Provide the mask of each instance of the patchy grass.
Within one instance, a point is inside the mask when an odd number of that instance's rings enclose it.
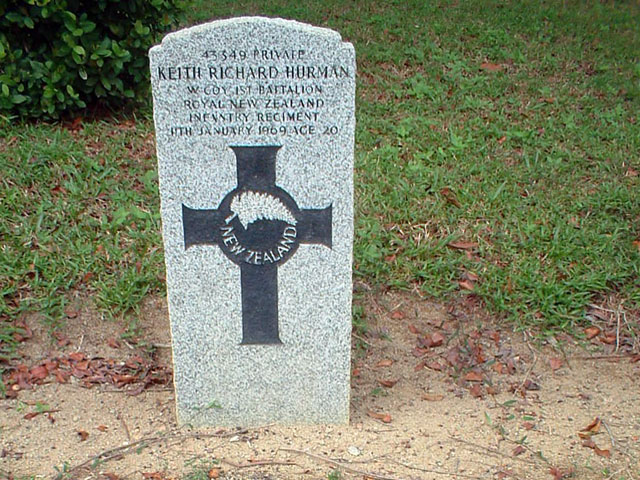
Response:
[[[149,121],[138,122],[131,120],[88,122],[71,129],[69,125],[4,125],[0,153],[0,167],[3,173],[0,185],[0,232],[3,242],[0,252],[0,317],[7,325],[0,332],[11,337],[10,322],[31,311],[38,312],[51,327],[56,327],[69,313],[67,292],[81,290],[91,294],[99,308],[114,317],[135,309],[146,294],[161,289],[162,259],[153,138]]]
[[[411,6],[387,11],[369,33],[377,38],[366,45],[362,38],[353,40],[361,46],[358,147],[358,242],[356,252],[357,273],[399,287],[417,287],[429,295],[442,296],[462,289],[472,289],[492,310],[505,313],[522,327],[536,325],[549,330],[565,329],[583,320],[586,305],[612,290],[626,299],[630,308],[637,308],[640,297],[639,275],[640,199],[633,193],[638,187],[640,139],[640,62],[638,57],[640,8],[574,4],[556,8],[533,3],[468,2],[456,5]],[[408,26],[406,17],[425,19]]]
[[[248,14],[286,17],[336,29],[355,45],[358,57],[355,275],[367,283],[420,291],[438,298],[474,294],[492,311],[505,315],[520,327],[536,327],[551,332],[583,323],[587,305],[613,293],[631,310],[640,308],[640,158],[640,31],[640,5],[620,2],[440,2],[237,1],[207,2],[200,0],[193,3],[192,21]],[[151,121],[147,108],[141,118],[116,121],[87,121],[81,125],[15,124],[5,119],[0,126],[0,199],[0,292],[0,339],[5,347],[18,327],[16,322],[24,312],[37,311],[52,327],[64,320],[68,291],[87,290],[102,310],[114,316],[135,308],[146,294],[162,290],[163,269]]]

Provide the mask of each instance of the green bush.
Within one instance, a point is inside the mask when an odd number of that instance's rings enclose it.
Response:
[[[99,100],[116,106],[147,91],[149,77],[147,51],[161,33],[177,22],[182,8],[182,0],[0,0],[0,112],[21,117],[42,117],[55,118],[66,112],[82,108]]]

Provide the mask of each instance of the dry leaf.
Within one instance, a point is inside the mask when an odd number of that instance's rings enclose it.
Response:
[[[389,414],[381,413],[377,413],[372,411],[368,411],[368,415],[373,418],[377,419],[383,422],[384,423],[391,423],[392,419],[390,415]]]
[[[64,313],[68,316],[67,317],[72,319],[77,317],[78,316],[78,312],[74,309],[70,307],[68,307],[64,309]]]
[[[375,366],[377,368],[388,367],[392,365],[393,364],[393,360],[389,359],[382,359],[384,360],[380,360]]]
[[[149,480],[165,480],[165,478],[163,474],[159,472],[142,472],[142,475],[144,479]]]
[[[497,362],[495,363],[494,363],[492,367],[494,371],[500,374],[504,374],[507,373],[507,368],[503,363]]]
[[[483,376],[481,373],[474,371],[470,371],[464,376],[464,380],[472,382],[480,382],[483,380]]]
[[[103,472],[102,475],[106,477],[109,480],[119,480],[120,476],[119,478],[115,473],[109,472]]]
[[[557,357],[551,357],[549,361],[551,367],[554,372],[563,366],[563,361],[561,358]]]
[[[531,422],[525,422],[521,425],[527,430],[531,430],[533,429],[535,425]]]
[[[29,339],[33,336],[33,332],[27,324],[23,322],[19,322],[14,325],[19,328],[19,331],[14,332],[13,337],[17,342],[21,342],[25,341]]]
[[[612,345],[616,343],[617,339],[616,333],[612,332],[606,332],[604,336],[605,337],[601,337],[601,342],[607,344]]]
[[[428,362],[425,366],[430,369],[437,371],[442,371],[444,366],[437,361],[433,361],[432,362]]]
[[[568,478],[573,475],[573,470],[572,468],[568,470],[562,470],[556,467],[551,467],[549,471],[549,472],[554,478],[554,480],[562,480],[566,478]]]
[[[580,438],[585,439],[591,437],[591,436],[600,432],[601,423],[601,419],[597,416],[589,425],[581,430],[578,434]]]
[[[467,280],[471,282],[475,282],[478,281],[479,277],[478,275],[472,272],[465,271],[462,277],[464,279],[462,280]],[[476,332],[478,335],[479,336],[479,332]]]
[[[408,328],[411,333],[419,335],[421,333],[414,325],[410,324],[408,327]]]
[[[100,425],[96,427],[99,431],[104,432],[106,432],[108,429],[109,428],[105,425]]]
[[[70,376],[68,372],[64,372],[59,370],[55,370],[54,373],[57,382],[62,384],[67,382],[69,377]]]
[[[77,362],[84,360],[86,358],[84,354],[81,352],[74,352],[70,354],[69,353],[69,358],[74,361],[78,361]]]
[[[208,478],[211,479],[218,479],[220,475],[220,468],[211,468],[208,473]]]
[[[71,130],[78,130],[82,129],[83,116],[78,116],[73,120],[69,126],[70,131]]]
[[[115,349],[121,348],[119,342],[114,338],[112,337],[107,340],[107,342],[108,346]]]
[[[402,319],[406,317],[405,313],[399,310],[395,310],[397,311],[392,312],[391,317],[393,319]]]
[[[601,449],[590,439],[587,439],[583,441],[583,446],[593,449],[594,451],[597,455],[609,458],[610,456],[610,451]]]
[[[397,379],[395,380],[380,380],[378,381],[380,385],[384,386],[382,387],[390,388],[394,386],[398,381]]]
[[[454,242],[451,242],[447,244],[448,247],[456,249],[465,250],[469,250],[474,248],[478,246],[478,244],[474,242],[458,241]]]
[[[463,281],[459,281],[458,283],[461,289],[472,291],[474,288],[474,283],[468,280],[461,280]]]
[[[446,359],[451,366],[456,367],[460,367],[459,363],[460,361],[460,354],[457,347],[453,347],[455,348],[450,349],[446,355]]]
[[[499,480],[503,480],[508,477],[513,477],[515,478],[514,474],[512,470],[503,470],[505,471],[501,471],[497,472],[497,479]]]
[[[59,347],[63,347],[71,343],[69,339],[66,336],[59,332],[55,332],[52,334],[57,341],[58,348]]]
[[[437,347],[442,345],[445,339],[444,335],[442,333],[438,332],[434,332],[431,336],[431,346],[433,347]]]
[[[591,340],[595,337],[600,334],[601,330],[599,327],[595,326],[590,326],[584,330],[587,339]]]
[[[596,446],[595,445],[594,451],[597,455],[602,456],[608,458],[611,456],[610,450],[606,449],[601,449]]]
[[[81,441],[86,441],[89,436],[89,433],[85,431],[81,430],[78,430],[77,433],[80,438]]]
[[[431,401],[439,401],[443,399],[444,397],[444,395],[440,394],[435,394],[427,393],[422,396],[422,397],[424,400]]]
[[[39,412],[31,412],[26,414],[25,414],[23,418],[27,420],[30,420],[34,418],[38,415],[39,415]]]
[[[497,141],[497,143],[501,145],[502,144],[506,141],[507,137],[505,136],[500,137]]]
[[[476,383],[474,384],[473,384],[469,390],[470,394],[475,398],[483,398],[483,393],[480,384]]]
[[[521,445],[517,445],[519,446],[516,446],[512,453],[513,453],[514,456],[517,456],[525,452],[525,448]]]
[[[423,356],[427,353],[428,353],[428,350],[424,348],[415,347],[412,351],[413,356],[419,358]]]
[[[500,65],[488,62],[485,62],[481,64],[481,69],[492,72],[498,71],[502,70],[502,66]]]
[[[45,379],[48,375],[48,372],[45,366],[41,365],[34,367],[30,370],[30,374],[32,378],[32,379],[41,380]]]
[[[452,204],[459,208],[462,206],[458,200],[454,192],[448,187],[444,187],[444,188],[440,190],[440,194],[444,197],[447,202]]]

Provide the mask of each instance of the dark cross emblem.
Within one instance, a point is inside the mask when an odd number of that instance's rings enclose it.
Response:
[[[287,261],[295,252],[301,243],[323,245],[332,248],[332,205],[322,209],[300,209],[292,197],[276,184],[276,155],[281,146],[231,146],[236,156],[237,174],[237,187],[226,195],[217,209],[198,210],[182,205],[185,250],[194,245],[218,245],[229,259],[240,266],[243,326],[242,344],[279,344],[277,272],[277,267]]]

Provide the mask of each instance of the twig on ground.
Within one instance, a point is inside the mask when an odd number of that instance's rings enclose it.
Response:
[[[242,464],[238,464],[229,460],[225,459],[221,459],[221,463],[222,462],[231,466],[238,469],[255,467],[256,466],[270,466],[274,465],[291,466],[299,466],[297,463],[293,462],[284,461],[268,460],[251,462]]]
[[[131,437],[129,429],[123,417],[119,414],[118,413],[117,417],[120,421],[125,432],[127,438],[127,442],[130,443],[131,443]]]
[[[121,446],[105,450],[91,457],[87,460],[71,468],[67,472],[68,474],[89,466],[89,467],[98,462],[103,463],[115,458],[125,455],[137,447],[140,448],[156,443],[178,439],[197,438],[224,438],[238,435],[236,430],[231,432],[209,434],[203,433],[181,433],[162,435],[147,437],[141,439]]]
[[[527,332],[523,332],[524,339],[527,346],[531,352],[533,356],[533,361],[527,371],[519,387],[514,393],[521,392],[524,387],[537,362],[538,357],[534,348],[530,345],[528,337]]]
[[[403,467],[412,470],[439,475],[449,476],[449,478],[452,474],[451,472],[443,471],[439,470],[427,469],[410,465],[396,460],[387,458],[387,460]],[[459,477],[474,479],[481,479],[485,477],[482,477],[473,475],[458,473],[454,473]]]
[[[632,349],[636,351],[639,349],[638,340],[639,342],[639,337],[636,333],[633,327],[632,327],[627,319],[626,312],[622,310],[622,318],[627,329],[633,339],[633,342]]]
[[[605,479],[606,480],[611,480],[625,470],[625,467],[614,472]]]
[[[618,308],[616,312],[617,325],[616,328],[616,345],[615,352],[619,352],[620,342],[620,332],[621,320],[620,309]]]
[[[616,448],[616,443],[613,435],[608,425],[605,421],[606,420],[601,419],[601,422],[602,424],[605,428],[610,438],[611,442],[612,449]]]
[[[111,388],[104,388],[100,389],[100,393],[120,393],[129,394],[133,391],[135,391],[135,389]],[[173,391],[174,389],[171,387],[165,387],[161,388],[148,388],[141,391],[140,393],[159,392]]]
[[[80,340],[76,349],[76,351],[78,351],[79,352],[83,344],[85,336],[84,333],[81,336]]]
[[[589,304],[588,306],[592,308],[596,309],[610,313],[614,313],[616,312],[615,310],[604,308],[606,307],[599,306],[595,304]]]
[[[629,354],[607,355],[603,355],[581,356],[571,356],[570,358],[573,360],[587,361],[592,360],[620,360],[629,358],[633,356],[630,352]]]
[[[368,341],[361,336],[354,333],[352,333],[352,336],[357,339],[363,342],[369,346],[372,347],[373,345]]]
[[[339,467],[346,471],[371,478],[377,480],[401,480],[396,477],[389,477],[380,475],[370,472],[353,468],[346,462],[333,460],[329,458],[302,450],[286,448],[282,448],[279,450],[298,454],[305,455],[313,459]]]
[[[511,456],[497,450],[477,444],[473,442],[456,437],[450,435],[450,438],[461,443],[469,445],[499,457],[507,458],[511,460],[515,460],[531,465],[538,465],[537,462],[516,456]]]

